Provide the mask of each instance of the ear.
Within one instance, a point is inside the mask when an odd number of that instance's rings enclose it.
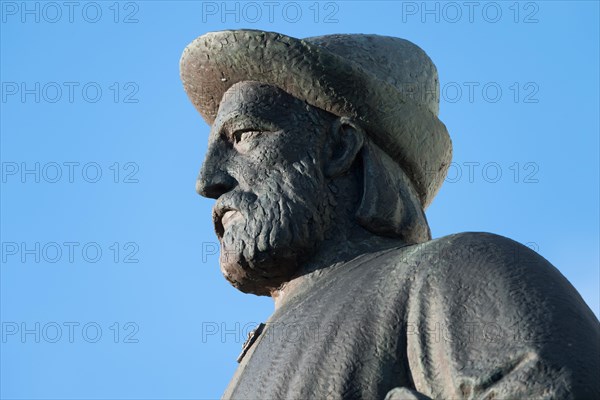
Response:
[[[332,124],[328,142],[328,146],[327,157],[325,161],[325,175],[330,178],[334,178],[341,175],[350,169],[363,145],[364,139],[364,130],[355,122],[351,118],[345,117],[340,117]]]

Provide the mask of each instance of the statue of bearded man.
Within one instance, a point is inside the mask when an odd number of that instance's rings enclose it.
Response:
[[[214,227],[221,245],[220,266],[226,279],[243,292],[273,297],[276,309],[265,325],[261,324],[244,347],[239,366],[223,397],[227,399],[599,399],[600,395],[600,323],[575,289],[551,264],[532,250],[507,238],[487,233],[460,233],[433,240],[424,212],[441,186],[451,159],[451,142],[445,126],[438,118],[439,86],[436,68],[422,49],[404,39],[372,35],[331,35],[300,40],[277,33],[248,30],[212,32],[195,39],[184,51],[181,61],[181,77],[187,94],[211,129],[206,157],[197,182],[197,193],[216,200],[213,211]]]

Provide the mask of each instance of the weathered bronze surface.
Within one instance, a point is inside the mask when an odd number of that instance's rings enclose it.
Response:
[[[505,237],[487,233],[461,233],[432,240],[424,212],[441,186],[451,159],[451,141],[444,125],[438,118],[438,79],[435,67],[425,52],[406,40],[373,35],[332,35],[301,40],[275,33],[245,30],[207,33],[188,45],[181,59],[181,76],[188,96],[211,128],[207,154],[196,186],[199,194],[216,199],[212,217],[221,246],[220,266],[227,280],[243,292],[272,296],[277,309],[244,347],[238,368],[223,397],[238,399],[461,399],[600,399],[600,323],[573,287],[549,262],[528,248]]]

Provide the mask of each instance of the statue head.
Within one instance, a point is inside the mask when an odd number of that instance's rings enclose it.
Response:
[[[186,48],[181,63],[182,79],[189,97],[211,127],[208,150],[197,183],[197,191],[203,196],[217,199],[212,213],[215,230],[221,244],[220,264],[225,277],[241,291],[267,296],[292,278],[324,246],[336,246],[353,229],[375,236],[394,238],[407,245],[431,239],[424,210],[440,187],[450,161],[451,147],[445,127],[437,118],[437,73],[429,58],[416,46],[404,40],[370,35],[334,35],[300,40],[273,33],[253,31],[223,31],[201,36]]]

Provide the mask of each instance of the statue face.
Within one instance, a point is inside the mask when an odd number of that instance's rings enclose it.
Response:
[[[255,82],[244,82],[235,85],[224,95],[217,117],[211,129],[207,154],[197,184],[197,190],[203,196],[217,199],[213,209],[214,226],[221,245],[220,265],[224,276],[236,287],[245,292],[267,295],[292,277],[302,262],[314,253],[331,224],[333,202],[323,174],[322,154],[330,116],[275,87]]]

